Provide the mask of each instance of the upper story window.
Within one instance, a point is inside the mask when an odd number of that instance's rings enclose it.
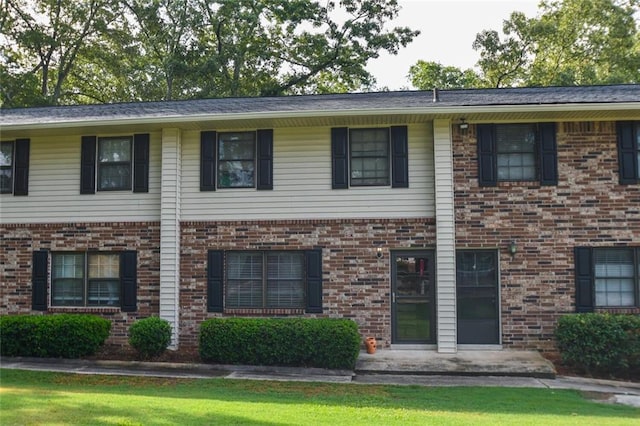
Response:
[[[557,163],[557,153],[555,123],[528,123],[524,124],[477,124],[478,164],[479,185],[484,186],[496,186],[499,181],[538,181],[542,185],[556,185],[558,180]]]
[[[611,307],[640,307],[640,248],[609,247],[605,248],[577,247],[575,251],[576,285],[576,307],[579,312],[592,311],[594,307],[604,308]]]
[[[617,123],[618,152],[619,166],[619,180],[621,184],[629,184],[640,183],[640,121],[626,121]]]
[[[379,185],[384,186],[389,185],[390,175],[389,134],[389,129],[351,129],[349,146],[350,152],[350,186],[370,186]]]
[[[496,125],[497,176],[499,181],[515,181],[538,180],[536,128],[533,124],[514,124],[512,125]]]
[[[212,191],[223,188],[255,188],[259,190],[273,190],[273,129],[261,129],[256,131],[244,132],[231,132],[219,133],[215,131],[207,131],[201,132],[200,160],[200,191]]]
[[[98,191],[121,190],[131,190],[132,166],[132,137],[120,136],[122,137],[110,137],[98,138]]]
[[[343,128],[331,128],[332,170],[332,189],[343,189],[360,186],[377,186],[408,187],[408,134],[406,126],[395,126],[388,128],[353,129]]]
[[[14,141],[4,141],[0,142],[0,194],[7,194],[20,195],[24,196],[28,194],[29,166],[30,144],[30,139],[17,139]]]
[[[255,132],[234,132],[232,133],[220,133],[218,137],[218,143],[217,150],[218,154],[217,171],[219,188],[251,188],[255,187],[255,165],[256,149]]]
[[[93,136],[83,136],[81,142],[81,169],[80,194],[93,194],[97,191],[118,191],[149,192],[150,134],[136,134],[132,136],[99,137]]]
[[[52,253],[52,281],[51,302],[52,306],[120,306],[120,253]]]
[[[14,141],[4,141],[0,143],[0,193],[13,193],[13,178],[14,156]]]

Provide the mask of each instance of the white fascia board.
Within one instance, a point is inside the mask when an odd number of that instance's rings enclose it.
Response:
[[[378,109],[369,108],[346,110],[342,109],[297,111],[279,111],[217,114],[172,115],[107,119],[56,121],[40,121],[16,125],[6,124],[2,126],[3,130],[8,131],[60,128],[101,126],[138,125],[170,123],[174,124],[201,121],[230,121],[259,119],[300,118],[322,118],[336,116],[397,115],[416,114],[414,115],[446,116],[454,114],[495,113],[561,112],[570,112],[617,111],[633,109],[640,109],[640,102],[626,102],[624,103],[591,103],[569,104],[543,104],[472,106],[441,106],[393,108]]]

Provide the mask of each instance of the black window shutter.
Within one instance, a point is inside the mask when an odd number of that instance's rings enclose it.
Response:
[[[29,160],[30,143],[30,139],[17,139],[15,142],[15,165],[14,170],[15,170],[13,194],[19,196],[23,195],[24,196],[28,195]]]
[[[542,123],[538,125],[539,139],[540,163],[540,181],[541,185],[558,185],[557,149],[556,134],[556,128],[555,123]]]
[[[576,312],[592,312],[594,308],[594,300],[593,291],[594,284],[592,264],[592,249],[588,247],[576,247],[574,250],[576,298]]]
[[[216,187],[216,149],[217,131],[205,131],[201,133],[201,140],[200,183],[200,191],[215,191]]]
[[[121,261],[120,265],[121,269],[121,310],[124,312],[135,312],[137,309],[137,251],[125,251],[121,253]]]
[[[637,148],[635,145],[637,137],[635,127],[635,122],[629,121],[617,123],[618,156],[619,162],[619,184],[632,184],[638,182],[640,178],[638,175],[638,167]]]
[[[48,251],[34,251],[32,261],[32,309],[38,311],[47,311],[47,288],[48,266]]]
[[[224,252],[220,250],[208,250],[207,275],[207,312],[223,312],[223,292],[224,270]]]
[[[408,164],[408,131],[407,126],[394,126],[390,128],[392,161],[392,187],[405,188],[409,187]]]
[[[310,250],[305,252],[306,266],[306,283],[307,287],[306,302],[306,307],[305,311],[308,313],[323,313],[322,296],[322,249]]]
[[[83,136],[81,144],[81,173],[80,194],[95,194],[95,180],[96,158],[96,146],[97,140],[96,136]]]
[[[257,190],[273,190],[273,129],[263,129],[261,130],[257,130],[257,152],[258,156],[257,160]]]
[[[348,161],[348,128],[331,128],[331,135],[332,157],[332,189],[344,189],[348,188],[348,176],[349,172]]]
[[[495,135],[495,126],[487,124],[478,124],[477,129],[478,170],[479,182],[479,186],[497,186],[497,157]]]
[[[150,138],[149,134],[134,134],[134,162],[133,175],[134,177],[133,192],[148,192],[149,172],[149,146]]]

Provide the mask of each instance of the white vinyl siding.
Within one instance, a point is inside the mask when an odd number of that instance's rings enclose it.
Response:
[[[273,167],[274,185],[273,190],[259,191],[253,188],[231,189],[220,188],[216,191],[204,192],[199,191],[200,167],[200,133],[192,131],[183,133],[182,220],[241,220],[347,218],[374,218],[433,217],[435,213],[434,204],[433,138],[431,124],[417,124],[408,126],[409,144],[409,188],[373,187],[358,187],[345,190],[332,190],[331,185],[331,127],[274,128],[274,158]],[[222,132],[226,129],[214,129]]]
[[[160,134],[154,133],[150,137],[149,193],[134,193],[130,191],[100,191],[95,194],[80,194],[81,134],[64,136],[48,137],[32,137],[30,145],[29,186],[29,196],[17,197],[6,194],[0,195],[0,223],[50,223],[73,222],[130,221],[157,221],[160,217]]]

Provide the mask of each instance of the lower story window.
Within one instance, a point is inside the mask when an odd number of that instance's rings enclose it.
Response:
[[[305,270],[305,257],[303,252],[227,252],[226,307],[231,308],[304,308]]]
[[[52,306],[118,306],[120,302],[120,253],[79,253],[52,253],[52,279],[51,302]]]
[[[636,306],[636,293],[639,285],[640,267],[640,250],[636,249],[629,249],[608,248],[604,249],[594,249],[594,270],[595,292],[595,305],[603,307],[632,306]]]

